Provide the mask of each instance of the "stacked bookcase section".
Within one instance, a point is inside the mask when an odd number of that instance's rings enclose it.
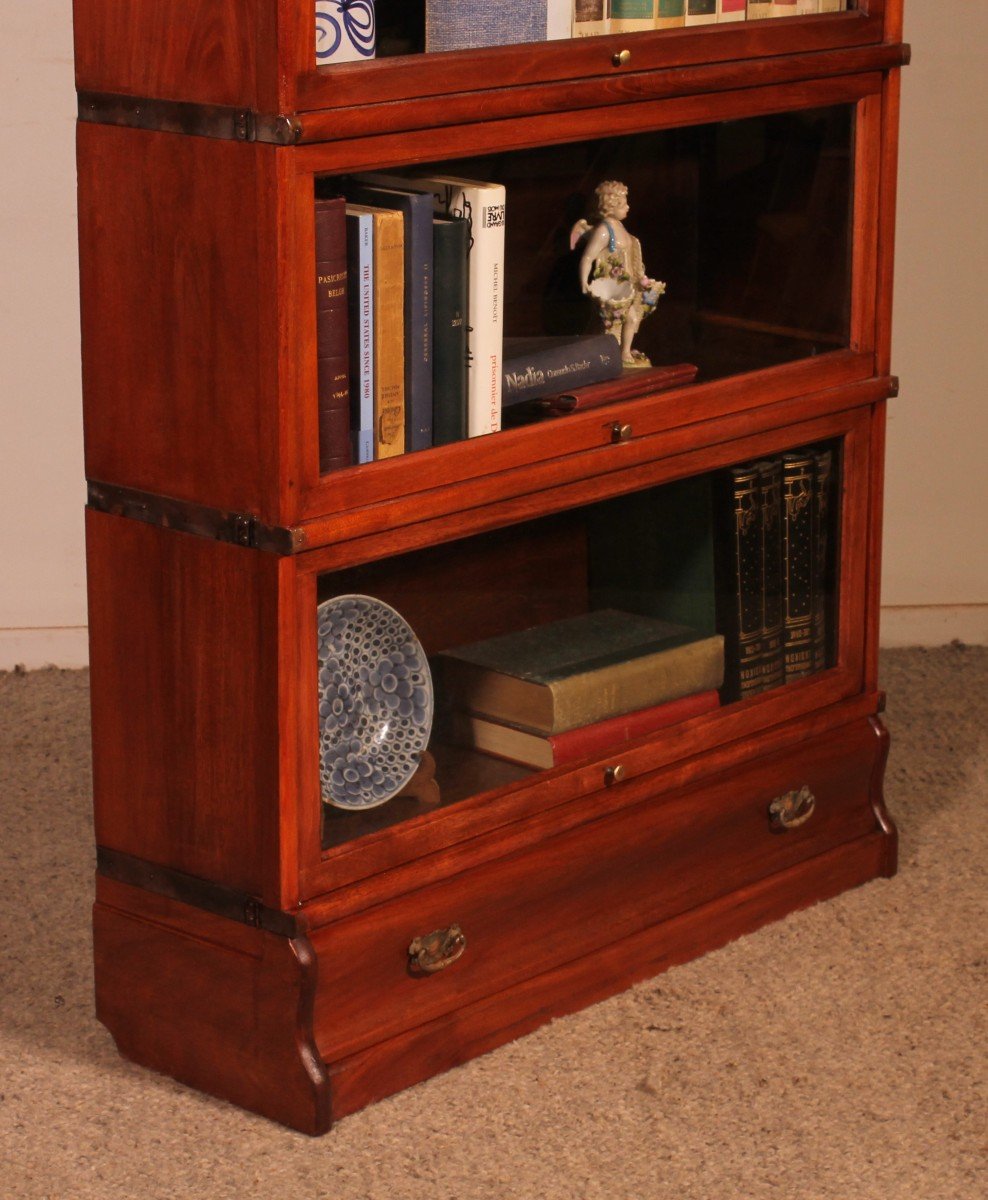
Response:
[[[886,738],[876,669],[884,408],[897,389],[889,358],[899,68],[907,61],[900,0],[807,6],[647,5],[524,7],[540,28],[446,49],[466,5],[356,5],[294,0],[173,0],[166,18],[152,1],[75,0],[97,890],[94,913],[97,1013],[128,1057],[313,1134],[344,1114],[771,920],[895,868],[895,832],[881,801]],[[315,63],[333,21],[376,54]],[[602,25],[584,38],[574,19]]]

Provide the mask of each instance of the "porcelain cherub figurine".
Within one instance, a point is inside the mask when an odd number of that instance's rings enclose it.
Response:
[[[572,249],[584,241],[579,267],[581,290],[596,302],[606,332],[614,336],[621,344],[623,364],[627,367],[647,367],[652,364],[643,353],[631,347],[643,318],[655,310],[659,297],[666,291],[666,285],[645,275],[640,244],[637,238],[628,232],[623,223],[629,211],[627,186],[617,181],[604,181],[597,186],[594,195],[594,225],[583,219],[574,225],[571,235]]]

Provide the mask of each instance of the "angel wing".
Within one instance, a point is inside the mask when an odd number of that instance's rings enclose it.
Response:
[[[571,251],[575,250],[580,241],[587,235],[591,228],[589,222],[585,219],[581,217],[571,228],[569,242]]]

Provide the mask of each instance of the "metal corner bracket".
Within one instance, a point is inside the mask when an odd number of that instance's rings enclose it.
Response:
[[[234,106],[210,105],[109,93],[79,91],[78,96],[78,119],[83,122],[244,142],[256,142],[282,146],[294,145],[301,138],[302,126],[298,118],[285,114],[266,114]]]

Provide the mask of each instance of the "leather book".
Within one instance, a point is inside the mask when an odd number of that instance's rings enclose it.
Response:
[[[436,446],[463,440],[468,436],[467,415],[468,243],[468,224],[464,219],[435,216],[433,220],[434,258],[433,389],[433,441]]]
[[[575,388],[616,378],[622,374],[621,349],[616,339],[608,333],[580,338],[531,337],[504,339],[502,366],[502,407],[506,408],[513,404],[551,395],[565,388]]]
[[[818,671],[825,670],[830,663],[830,623],[829,614],[832,590],[830,571],[830,554],[832,538],[831,525],[833,519],[834,457],[832,450],[822,450],[815,454],[815,481],[814,486],[815,516],[814,568],[813,591],[814,601],[813,624],[813,670]]]
[[[466,712],[452,713],[450,732],[453,741],[490,755],[541,769],[548,769],[621,749],[630,742],[719,708],[719,698],[716,690],[709,690],[604,720],[562,733],[544,735]]]
[[[348,278],[345,203],[342,196],[315,200],[316,296],[319,456],[320,473],[324,473],[350,465],[352,460],[350,438],[347,287]]]
[[[815,460],[812,451],[801,450],[783,454],[783,569],[785,681],[789,683],[812,672],[813,668],[814,561],[815,489]]]
[[[367,176],[349,181],[343,186],[348,199],[357,203],[401,211],[404,224],[404,297],[405,451],[426,449],[433,445],[432,342],[434,284],[433,208],[431,195],[427,192],[390,186],[381,182],[381,177]]]
[[[759,462],[759,485],[762,565],[762,616],[761,677],[759,690],[781,686],[785,681],[783,645],[782,546],[782,510],[781,506],[782,468],[781,460],[777,458]]]
[[[543,733],[560,733],[632,711],[721,686],[723,675],[723,640],[719,635],[705,636],[685,626],[615,610],[600,610],[448,650],[436,657],[445,699],[450,706]]]
[[[715,480],[716,531],[715,540],[717,623],[725,638],[725,678],[722,696],[725,702],[747,698],[761,690],[764,669],[763,644],[764,617],[761,476],[758,462],[736,466],[718,474]]]

